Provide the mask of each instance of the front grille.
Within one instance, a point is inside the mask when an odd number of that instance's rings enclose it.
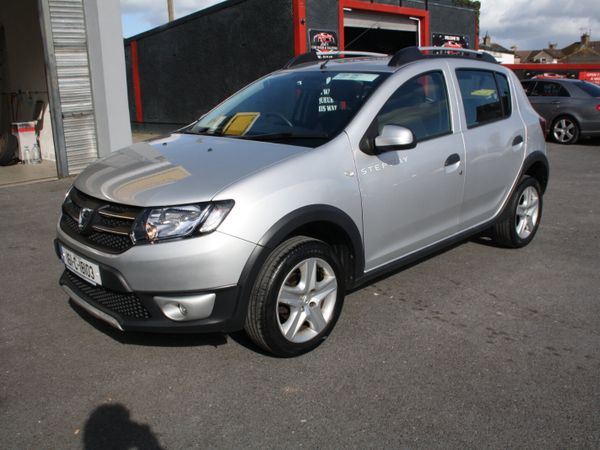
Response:
[[[152,316],[137,296],[131,293],[119,293],[111,291],[99,286],[94,286],[87,282],[68,270],[66,270],[64,275],[71,286],[77,291],[105,308],[118,314],[123,317],[137,319],[148,319]]]
[[[60,223],[61,229],[70,236],[79,241],[84,242],[95,248],[112,253],[122,253],[134,245],[130,237],[135,220],[143,209],[102,201],[86,195],[73,188],[63,205],[63,212]],[[87,208],[92,211],[86,225],[80,230],[79,223],[79,218],[82,208]]]

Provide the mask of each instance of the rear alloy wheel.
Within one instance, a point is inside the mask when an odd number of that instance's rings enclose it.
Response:
[[[558,143],[567,145],[574,144],[578,140],[580,132],[579,127],[576,121],[570,117],[566,116],[561,116],[554,121],[552,128],[552,136]]]
[[[493,230],[494,240],[499,244],[506,247],[518,248],[527,245],[533,238],[538,229],[541,218],[543,201],[540,185],[536,179],[531,177],[525,177],[521,182],[508,203],[505,214],[501,220],[494,226]]]
[[[262,348],[278,356],[295,356],[315,348],[324,340],[333,328],[340,314],[344,296],[344,289],[342,273],[337,259],[331,248],[322,241],[304,237],[294,237],[277,247],[268,257],[259,274],[251,295],[246,321],[245,329],[250,338]]]

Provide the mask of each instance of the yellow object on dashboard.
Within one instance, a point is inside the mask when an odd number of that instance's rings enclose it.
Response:
[[[240,136],[245,134],[252,126],[256,120],[260,116],[260,112],[245,112],[241,113],[236,113],[225,126],[223,129],[223,135],[236,136]]]

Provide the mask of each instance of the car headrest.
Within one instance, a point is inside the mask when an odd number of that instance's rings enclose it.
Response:
[[[351,80],[332,80],[330,84],[330,97],[334,99],[336,102],[343,101],[349,102],[351,103],[357,100],[362,90],[362,85],[360,82]]]

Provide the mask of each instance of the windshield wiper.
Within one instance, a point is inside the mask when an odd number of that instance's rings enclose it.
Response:
[[[279,133],[274,133],[253,135],[233,136],[228,137],[236,137],[240,139],[257,140],[271,140],[294,139],[328,139],[329,135],[326,133],[316,133],[308,134],[300,133],[284,132]]]

